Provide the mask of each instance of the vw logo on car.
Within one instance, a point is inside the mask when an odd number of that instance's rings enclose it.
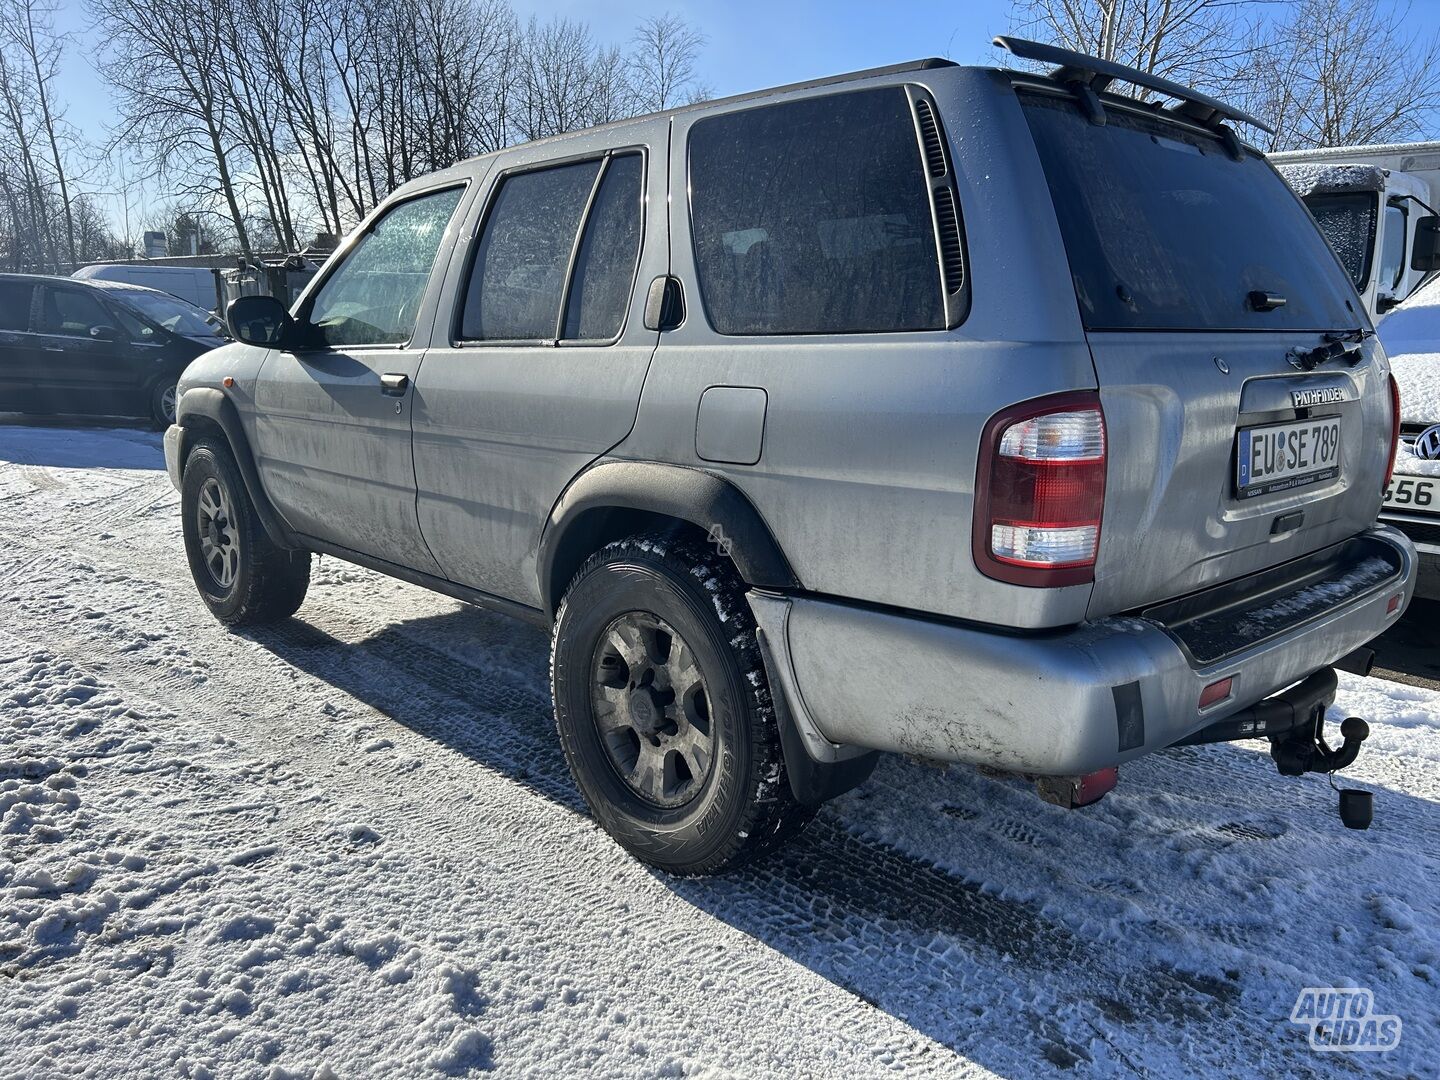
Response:
[[[1413,446],[1413,454],[1421,459],[1432,460],[1440,459],[1440,424],[1436,424],[1427,428],[1417,437]]]

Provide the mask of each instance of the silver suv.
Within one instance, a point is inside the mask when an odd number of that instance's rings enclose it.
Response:
[[[1298,198],[1226,122],[1250,119],[1192,91],[1095,59],[1010,40],[1012,52],[1057,65],[1051,76],[927,61],[717,101],[504,150],[403,185],[347,240],[290,313],[268,298],[237,299],[228,316],[236,341],[190,366],[165,446],[194,579],[206,604],[231,626],[285,618],[301,605],[315,551],[553,628],[552,686],[559,737],[579,788],[602,825],[637,857],[676,873],[713,872],[775,847],[890,751],[1030,775],[1050,801],[1079,806],[1110,790],[1119,764],[1172,745],[1266,736],[1282,772],[1327,771],[1353,757],[1363,730],[1332,751],[1320,736],[1336,666],[1364,667],[1364,649],[1409,603],[1415,554],[1404,536],[1375,524],[1396,435],[1392,380],[1351,282]],[[1169,95],[1169,109],[1108,92],[1117,79]]]

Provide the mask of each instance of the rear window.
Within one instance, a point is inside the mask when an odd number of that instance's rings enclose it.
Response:
[[[689,136],[691,215],[700,292],[710,324],[721,334],[757,335],[901,331],[943,328],[945,316],[934,228],[915,125],[905,89],[891,86],[767,106],[697,121]]]
[[[1090,124],[1070,99],[1035,93],[1020,94],[1046,175],[1067,251],[1083,320],[1088,329],[1144,329],[1327,330],[1356,327],[1364,321],[1351,282],[1299,200],[1265,160],[1249,151],[1240,163],[1231,158],[1218,138],[1111,107],[1104,127]],[[1253,291],[1280,294],[1286,304],[1271,310],[1254,310],[1247,299]]]
[[[0,281],[0,330],[25,332],[29,329],[33,288],[32,283],[12,281]]]

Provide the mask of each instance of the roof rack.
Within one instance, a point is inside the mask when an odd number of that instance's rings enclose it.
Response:
[[[1097,95],[1117,80],[1156,91],[1179,101],[1178,105],[1166,111],[1211,128],[1219,128],[1226,119],[1243,123],[1273,135],[1273,129],[1251,115],[1183,85],[1115,62],[1041,43],[1005,36],[997,36],[992,43],[1020,58],[1058,65],[1049,75],[1053,79],[1075,89],[1081,105],[1092,122],[1104,124],[1103,109]]]

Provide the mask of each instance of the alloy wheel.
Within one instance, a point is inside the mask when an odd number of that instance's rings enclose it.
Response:
[[[238,576],[240,560],[239,534],[230,497],[217,478],[207,478],[200,490],[197,506],[197,521],[202,559],[212,578],[221,589],[229,590]]]
[[[594,719],[610,763],[627,786],[645,802],[665,809],[683,805],[702,790],[714,762],[715,744],[710,701],[705,679],[691,648],[668,623],[648,612],[629,612],[612,621],[600,637],[594,658],[591,699]]]

